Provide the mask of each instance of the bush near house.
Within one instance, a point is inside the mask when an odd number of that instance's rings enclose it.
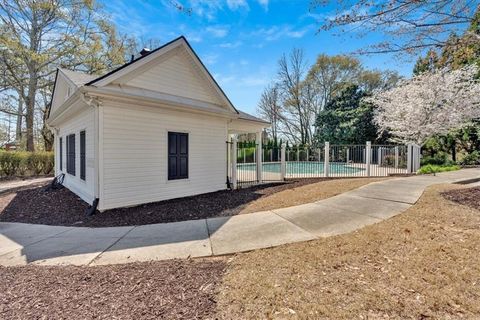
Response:
[[[14,152],[0,151],[0,176],[5,177],[21,176],[25,177],[30,176],[47,175],[53,173],[54,163],[54,152],[26,152],[18,151]]]
[[[448,166],[452,165],[455,163],[453,161],[448,159],[448,157],[447,153],[443,152],[437,152],[436,154],[429,156],[423,156],[421,160],[421,165],[423,166],[427,165]]]
[[[461,165],[480,165],[480,152],[478,151],[474,151],[464,156],[462,160],[460,162]]]
[[[456,165],[440,165],[429,164],[422,166],[418,171],[419,174],[433,174],[441,172],[453,171],[461,169],[460,168],[460,166]]]

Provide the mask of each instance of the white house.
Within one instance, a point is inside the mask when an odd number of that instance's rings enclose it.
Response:
[[[184,37],[180,37],[150,52],[145,52],[138,58],[100,77],[61,69],[57,71],[51,110],[47,122],[54,132],[56,157],[55,175],[64,174],[64,185],[91,205],[96,198],[100,210],[129,206],[227,189],[227,140],[232,133],[257,133],[257,139],[261,142],[261,133],[268,123],[236,109],[200,60]]]

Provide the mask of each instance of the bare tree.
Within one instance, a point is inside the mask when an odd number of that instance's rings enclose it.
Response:
[[[324,54],[320,54],[317,59],[314,65],[310,68],[307,80],[313,84],[317,88],[319,97],[319,102],[316,109],[314,111],[315,118],[323,108],[337,93],[341,89],[343,84],[349,82],[356,82],[362,73],[363,71],[360,61],[352,56],[342,55],[329,56]]]
[[[115,28],[104,17],[94,1],[76,0],[0,0],[0,60],[4,77],[3,86],[11,95],[12,91],[18,98],[17,113],[18,117],[17,128],[21,131],[23,117],[25,113],[26,141],[27,151],[34,151],[35,147],[34,142],[35,132],[41,133],[47,150],[52,146],[53,138],[45,124],[56,67],[61,66],[84,71],[90,73],[102,73],[125,62],[125,52],[129,43],[128,38],[119,36]],[[40,125],[35,129],[34,121],[39,121]],[[40,116],[36,116],[36,111],[40,111]]]
[[[458,33],[471,23],[479,6],[477,1],[465,0],[443,0],[429,1],[407,0],[395,0],[379,1],[361,0],[352,5],[350,1],[336,0],[337,10],[334,18],[325,18],[321,23],[320,30],[338,30],[342,34],[349,32],[362,36],[372,33],[381,32],[385,34],[387,40],[377,43],[361,50],[360,53],[407,53],[416,54],[427,48],[440,48],[446,44],[448,35],[452,33]],[[312,10],[316,10],[320,7],[331,5],[331,1],[319,0],[313,0],[311,4]],[[480,38],[476,35],[470,40],[478,42]]]
[[[284,134],[291,136],[294,140],[299,139],[298,143],[304,144],[309,143],[311,138],[309,129],[308,114],[309,110],[303,102],[302,95],[302,87],[306,72],[306,63],[303,50],[294,48],[288,57],[284,54],[279,61],[278,82],[282,97],[283,103],[283,118]]]
[[[262,93],[257,109],[257,113],[263,118],[267,120],[272,124],[269,130],[271,135],[274,140],[277,140],[280,123],[282,118],[282,114],[279,88],[278,84],[274,83],[266,87]]]

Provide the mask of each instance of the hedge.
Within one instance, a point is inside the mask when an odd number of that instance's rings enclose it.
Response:
[[[52,173],[54,168],[54,152],[26,152],[16,151],[12,152],[8,151],[0,151],[0,175],[9,177],[16,176],[30,176],[47,175]]]
[[[447,165],[443,166],[439,165],[428,164],[423,166],[418,170],[419,175],[420,174],[436,174],[434,173],[453,171],[461,169],[460,166],[456,165]]]

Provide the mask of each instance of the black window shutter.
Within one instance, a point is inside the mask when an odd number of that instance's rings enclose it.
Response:
[[[67,172],[72,175],[76,174],[75,169],[76,171],[75,164],[75,134],[70,134],[72,135],[67,136]]]
[[[188,133],[168,132],[168,180],[180,179],[184,179],[188,178]]]
[[[63,139],[64,138],[60,137],[59,142],[59,165],[60,171],[63,171]]]
[[[86,150],[85,152],[86,146],[86,136],[85,131],[81,131],[80,134],[80,178],[83,180],[85,180],[86,170]]]

